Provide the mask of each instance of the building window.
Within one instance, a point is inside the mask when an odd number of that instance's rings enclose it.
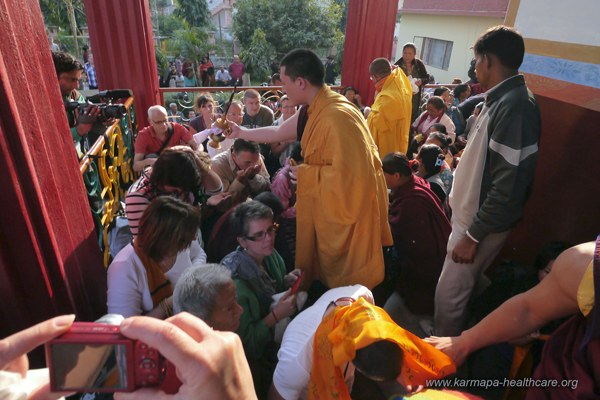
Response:
[[[414,36],[414,42],[419,50],[419,58],[427,65],[444,70],[448,70],[450,60],[453,46],[453,42],[433,38]]]

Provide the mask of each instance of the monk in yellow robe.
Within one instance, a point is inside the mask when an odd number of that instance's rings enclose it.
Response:
[[[278,142],[296,139],[301,140],[304,163],[298,167],[298,181],[296,206],[297,224],[296,253],[296,267],[308,272],[308,278],[318,279],[331,288],[359,283],[371,289],[384,279],[384,266],[382,246],[391,246],[393,242],[387,218],[388,197],[380,159],[375,145],[360,111],[342,96],[332,91],[323,82],[323,66],[318,56],[309,50],[297,49],[285,56],[281,63],[282,87],[293,105],[308,105],[308,120],[303,130],[299,124],[298,113],[284,122],[281,126],[249,130],[232,125],[232,136],[262,142]]]
[[[410,82],[403,71],[399,67],[393,70],[388,60],[384,58],[377,58],[371,64],[369,70],[378,92],[368,118],[368,126],[379,152],[380,159],[393,152],[399,152],[407,154],[412,108],[412,90]]]

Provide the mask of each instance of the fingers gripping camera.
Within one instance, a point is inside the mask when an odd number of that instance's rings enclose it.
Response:
[[[167,385],[178,388],[174,368],[158,351],[141,342],[127,338],[120,333],[118,326],[108,324],[79,322],[74,324],[68,332],[46,344],[45,348],[50,372],[50,382],[52,391],[101,392],[129,392],[142,387]]]

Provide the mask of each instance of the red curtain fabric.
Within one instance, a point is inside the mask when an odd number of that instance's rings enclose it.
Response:
[[[55,315],[75,312],[80,320],[93,320],[105,312],[106,278],[85,190],[79,171],[76,155],[59,89],[41,13],[38,2],[14,0],[0,0],[0,104],[0,291],[2,295],[0,333],[2,337]]]
[[[137,121],[140,128],[147,126],[147,110],[150,106],[159,104],[160,99],[159,95],[158,74],[156,62],[151,22],[151,16],[148,1],[140,0],[84,0],[91,45],[100,90],[113,89],[130,89],[134,92]]]
[[[349,0],[342,72],[342,86],[354,86],[360,94],[365,105],[372,105],[375,89],[373,84],[370,80],[368,69],[371,62],[376,58],[381,57],[390,58],[392,49],[395,24],[398,7],[398,0]]]

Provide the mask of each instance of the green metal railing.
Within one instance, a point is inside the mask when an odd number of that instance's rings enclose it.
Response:
[[[98,243],[103,254],[105,268],[110,263],[110,253],[108,245],[108,233],[112,223],[121,209],[121,201],[125,195],[125,191],[134,180],[136,175],[133,170],[134,146],[134,139],[137,134],[137,126],[134,105],[134,98],[130,96],[124,104],[128,113],[105,130],[104,135],[99,137],[80,162],[79,168],[85,185],[98,236]]]

